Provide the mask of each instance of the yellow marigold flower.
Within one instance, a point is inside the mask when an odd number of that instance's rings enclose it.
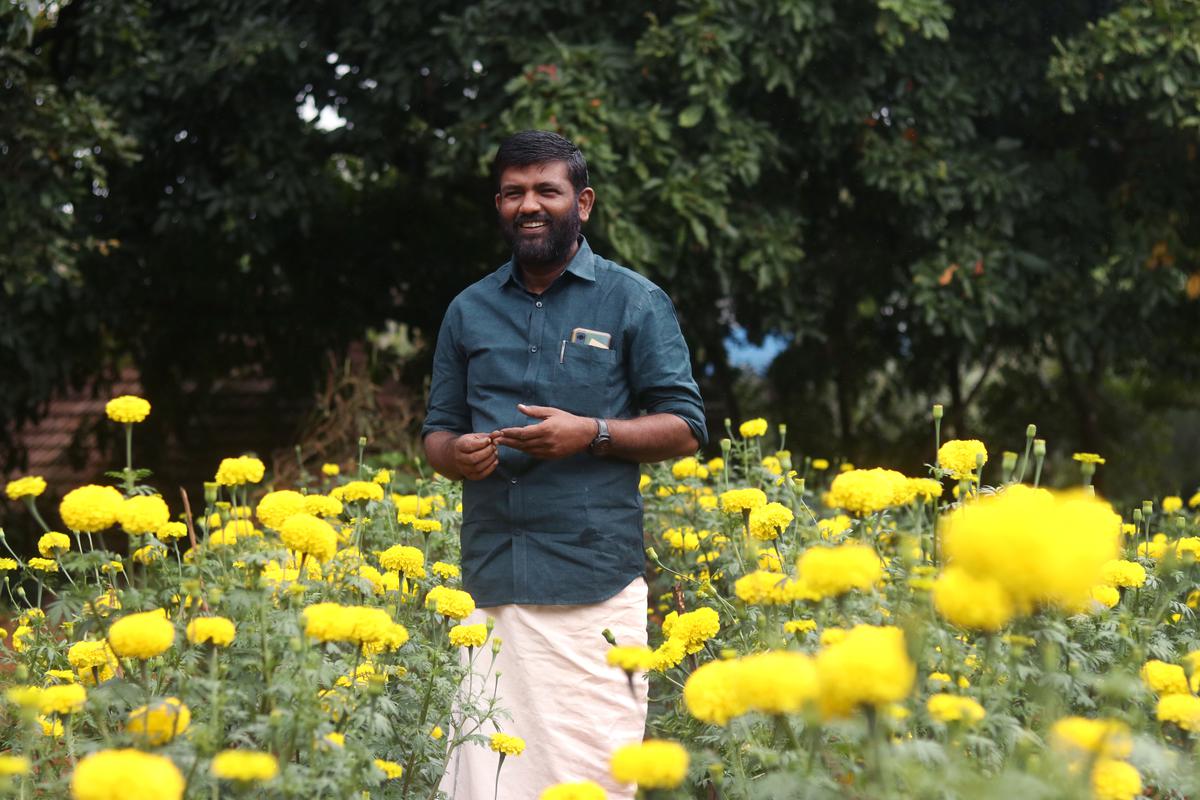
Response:
[[[703,664],[688,677],[684,687],[683,698],[689,713],[698,720],[723,726],[730,720],[749,711],[744,695],[739,691],[740,665],[737,660],[718,660]]]
[[[687,645],[681,640],[668,638],[653,651],[653,660],[652,669],[660,673],[677,666],[687,654]]]
[[[747,707],[751,710],[767,714],[788,714],[798,712],[815,699],[819,688],[816,667],[812,658],[802,653],[782,650],[755,654],[738,659],[738,668],[735,676],[738,691]]]
[[[758,569],[771,572],[782,573],[783,571],[782,563],[779,558],[778,554],[768,549],[760,549],[756,555],[755,559]]]
[[[105,408],[106,415],[113,421],[125,424],[140,423],[147,417],[151,409],[150,403],[143,398],[131,395],[122,395],[107,402]]]
[[[716,457],[706,462],[705,466],[710,474],[715,474],[725,470],[725,462],[723,458],[719,457]]]
[[[1107,503],[1079,491],[1057,493],[1016,485],[997,495],[982,497],[968,508],[959,509],[944,517],[943,536],[945,559],[979,579],[990,578],[1002,584],[1021,614],[1043,604],[1074,610],[1086,607],[1092,587],[1100,583],[1104,564],[1118,556],[1120,518]]]
[[[27,560],[27,565],[32,569],[44,572],[58,572],[58,562],[52,559],[34,557]]]
[[[744,438],[750,438],[761,437],[766,433],[768,426],[767,420],[761,418],[755,418],[741,423],[739,426],[739,435]]]
[[[23,652],[29,647],[28,643],[35,638],[36,634],[31,626],[21,624],[13,631],[11,640],[13,649],[17,652]]]
[[[440,521],[432,519],[424,519],[416,518],[408,522],[416,531],[424,533],[430,533],[442,530],[442,526]]]
[[[64,732],[64,726],[62,721],[55,717],[48,717],[40,714],[35,718],[44,737],[53,738],[58,738],[63,736]]]
[[[811,547],[803,553],[797,563],[799,579],[803,581],[808,590],[823,598],[835,597],[855,589],[869,591],[883,578],[883,567],[877,554],[872,547],[858,544],[844,544],[832,547]]]
[[[1090,453],[1078,452],[1073,454],[1072,458],[1077,462],[1102,465],[1106,463],[1106,460],[1098,454]]]
[[[749,523],[749,536],[764,541],[774,540],[790,525],[794,518],[793,511],[776,501],[751,509]]]
[[[132,535],[153,534],[170,520],[170,514],[167,505],[160,495],[137,495],[124,500],[118,513],[118,520],[123,530]]]
[[[87,685],[93,685],[107,680],[114,676],[118,662],[107,641],[81,641],[73,644],[68,650],[67,659],[72,668],[76,670],[81,681]]]
[[[211,772],[216,778],[246,783],[266,782],[274,778],[279,773],[278,761],[272,754],[239,750],[223,750],[214,757],[211,766]]]
[[[1142,795],[1143,785],[1138,770],[1126,762],[1112,759],[1100,759],[1092,769],[1091,778],[1092,793],[1096,800],[1131,800]]]
[[[606,653],[606,664],[617,667],[628,673],[643,672],[653,669],[654,659],[654,651],[647,647],[637,646],[624,646],[618,645],[610,648]]]
[[[337,535],[333,528],[325,521],[308,514],[291,514],[283,523],[279,531],[281,540],[288,549],[311,556],[321,563],[325,563],[335,554],[337,547]]]
[[[394,762],[381,759],[374,759],[374,765],[383,772],[387,780],[400,779],[403,775],[403,766]]]
[[[227,618],[219,616],[210,616],[208,617],[198,617],[189,622],[186,628],[187,639],[193,644],[200,644],[209,643],[219,647],[229,646],[234,638],[236,630],[234,622]]]
[[[849,631],[841,641],[826,647],[817,654],[816,663],[820,686],[818,698],[823,715],[827,717],[849,716],[856,708],[866,705],[881,706],[907,698],[915,682],[916,670],[906,651],[904,632],[900,628],[857,625]]]
[[[10,500],[17,500],[26,497],[37,497],[43,493],[47,485],[45,479],[39,476],[27,476],[7,482],[5,491]]]
[[[812,468],[816,471],[823,471],[829,469],[830,463],[826,458],[814,458],[811,462]]]
[[[219,484],[225,486],[238,486],[259,483],[263,478],[265,471],[265,466],[262,461],[257,458],[249,456],[239,456],[232,458],[223,458],[220,463],[215,476],[215,481]]]
[[[1050,743],[1055,749],[1070,755],[1093,755],[1104,758],[1125,758],[1132,752],[1132,738],[1128,727],[1122,722],[1112,719],[1091,719],[1075,716],[1059,719],[1052,725],[1050,733]]]
[[[591,781],[568,783],[559,783],[544,789],[539,796],[539,800],[606,800],[607,796],[603,787]]]
[[[774,456],[767,456],[761,459],[761,465],[768,473],[777,477],[783,475],[782,463],[778,457]]]
[[[305,497],[298,492],[290,490],[281,490],[267,493],[260,501],[256,509],[256,514],[262,525],[277,531],[281,529],[284,522],[290,517],[296,514],[305,513]]]
[[[833,479],[826,501],[829,506],[860,515],[872,514],[903,502],[909,479],[901,473],[893,470],[877,468],[873,469],[852,469],[844,471]]]
[[[1172,693],[1165,694],[1159,698],[1156,709],[1156,716],[1160,721],[1173,723],[1182,729],[1193,733],[1200,732],[1200,698],[1190,693]]]
[[[989,578],[977,578],[959,567],[950,566],[933,583],[932,593],[935,608],[939,614],[953,624],[963,628],[992,632],[1000,630],[1011,620],[1015,612],[1013,601],[999,582]]]
[[[643,789],[671,789],[679,786],[686,776],[689,760],[687,751],[677,742],[652,739],[648,739],[643,742],[620,747],[612,755],[610,764],[612,777],[618,782],[636,784]]]
[[[984,443],[978,440],[951,440],[944,443],[939,449],[937,455],[939,467],[948,471],[955,480],[965,480],[973,476],[977,469],[977,457],[982,456],[983,464],[987,462],[988,454]]]
[[[423,517],[440,508],[445,508],[445,498],[440,495],[434,495],[423,497],[416,495],[406,495],[392,494],[392,499],[398,514],[402,515],[406,514],[415,517]]]
[[[40,713],[47,715],[56,713],[62,715],[76,713],[82,710],[86,702],[87,694],[86,689],[80,684],[71,683],[61,685],[51,686],[43,688],[38,696]]]
[[[343,502],[376,501],[381,501],[385,495],[382,486],[370,481],[353,481],[335,488],[330,492],[330,496]]]
[[[141,746],[160,746],[169,742],[188,729],[191,720],[190,709],[176,697],[166,697],[148,706],[144,705],[132,710],[128,716],[125,729]]]
[[[125,499],[118,490],[110,486],[88,485],[69,491],[60,503],[59,510],[61,518],[68,529],[80,532],[99,532],[111,527],[117,520]]]
[[[166,548],[157,543],[148,545],[139,548],[132,553],[131,558],[137,563],[144,565],[149,565],[164,558],[166,553]]]
[[[384,487],[392,481],[392,475],[391,471],[385,468],[380,468],[372,478],[372,481]]]
[[[1143,566],[1135,562],[1121,559],[1114,559],[1105,563],[1102,568],[1102,580],[1107,586],[1118,587],[1135,588],[1144,585],[1146,578],[1146,572]]]
[[[1186,694],[1190,691],[1185,671],[1182,666],[1171,664],[1158,660],[1149,660],[1143,664],[1139,673],[1142,679],[1152,691],[1161,696],[1176,693]]]
[[[9,753],[0,754],[0,777],[15,777],[29,774],[30,768],[30,763],[27,757],[14,755]]]
[[[178,539],[187,536],[188,532],[186,524],[182,522],[167,522],[155,532],[156,537],[162,540]]]
[[[303,612],[306,635],[321,641],[341,641],[359,644],[374,644],[390,649],[398,648],[408,641],[409,635],[404,626],[394,622],[385,609],[360,606],[345,606],[334,603],[317,603],[306,608]]]
[[[440,585],[432,588],[426,595],[425,608],[432,608],[438,613],[456,620],[461,620],[470,615],[475,609],[475,602],[469,593]]]
[[[129,614],[116,621],[109,629],[108,642],[114,654],[120,657],[147,659],[164,653],[172,644],[175,636],[175,627],[166,617],[165,612],[161,609],[151,611]]]
[[[7,688],[5,691],[5,699],[9,702],[22,708],[29,709],[39,709],[41,702],[40,698],[42,689],[36,686],[18,685]]]
[[[917,500],[927,503],[939,500],[943,492],[943,487],[940,481],[928,478],[907,478],[907,492],[912,495],[910,501]]]
[[[971,725],[980,721],[985,717],[985,711],[981,705],[973,699],[945,693],[936,693],[929,697],[926,704],[931,717],[944,723],[951,722],[965,722]]]
[[[735,582],[734,590],[737,597],[749,605],[779,605],[791,602],[790,581],[783,573],[763,570],[757,570],[744,575]]]
[[[109,616],[113,610],[118,610],[122,608],[120,601],[115,592],[110,587],[110,590],[98,596],[94,599],[84,605],[84,613],[97,615],[103,617]]]
[[[452,627],[448,633],[449,640],[452,645],[458,647],[479,647],[484,644],[488,636],[487,624],[480,624],[468,625],[460,624]]]
[[[343,511],[343,505],[341,501],[329,496],[318,494],[304,495],[304,513],[319,517],[330,518],[339,516]]]
[[[852,527],[853,523],[850,517],[843,514],[838,514],[831,518],[827,518],[818,520],[817,525],[818,531],[822,539],[827,540],[831,540],[842,534],[850,531]]]
[[[182,800],[185,784],[184,777],[169,758],[132,749],[100,750],[83,758],[76,766],[70,782],[72,800]]]
[[[810,619],[802,619],[800,620],[789,620],[784,623],[784,631],[788,633],[801,635],[807,633],[816,631],[817,625],[815,621]]]
[[[1094,605],[1093,610],[1111,609],[1119,603],[1120,599],[1120,594],[1117,589],[1107,585],[1098,585],[1093,587],[1090,592],[1090,598]]]
[[[378,554],[381,566],[385,569],[400,572],[410,578],[422,578],[426,576],[423,551],[415,547],[404,545],[395,545]]]
[[[14,570],[18,568],[19,566],[18,562],[14,559],[5,557],[0,559],[0,573]]]
[[[519,756],[524,750],[526,746],[524,740],[519,737],[498,732],[491,735],[489,746],[493,751],[508,756]]]
[[[439,561],[432,565],[431,570],[436,576],[444,580],[448,580],[459,577],[461,573],[460,569],[457,565]]]
[[[706,478],[708,475],[708,470],[698,462],[694,456],[689,456],[675,462],[672,466],[672,476],[678,480],[682,480],[688,478]]]
[[[430,733],[430,737],[435,740],[440,740],[444,734],[440,726],[435,725]]]
[[[1188,508],[1195,508],[1200,507],[1200,491],[1197,491],[1188,501]]]
[[[328,477],[337,477],[340,473],[340,466],[335,463],[324,463],[321,467],[322,474]]]
[[[1182,497],[1176,496],[1168,496],[1163,498],[1162,503],[1162,509],[1163,513],[1173,513],[1182,509],[1183,505]]]
[[[752,510],[766,505],[767,501],[765,493],[756,488],[744,488],[727,490],[719,495],[719,499],[721,510],[730,513],[739,513],[745,510]]]
[[[77,682],[75,673],[70,670],[52,669],[47,669],[45,675],[47,679],[52,679],[69,683],[75,683]]]
[[[703,648],[704,643],[716,635],[720,629],[719,616],[715,609],[707,607],[702,607],[680,615],[672,611],[664,620],[662,626],[663,633],[666,638],[680,640],[685,644],[688,653],[696,653]]]
[[[698,550],[700,541],[698,535],[692,527],[684,527],[682,528],[669,528],[663,534],[663,538],[672,549],[679,551],[686,552]]]

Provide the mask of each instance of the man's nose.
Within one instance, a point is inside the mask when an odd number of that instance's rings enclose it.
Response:
[[[540,213],[541,209],[541,205],[535,192],[528,192],[523,195],[518,210],[518,215],[531,215]]]

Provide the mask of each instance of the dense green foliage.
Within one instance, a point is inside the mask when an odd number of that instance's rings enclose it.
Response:
[[[505,258],[492,219],[486,164],[499,138],[518,127],[550,127],[576,139],[589,159],[600,208],[589,232],[598,250],[647,274],[671,290],[693,348],[714,419],[757,411],[788,420],[804,445],[869,460],[898,459],[930,398],[947,400],[950,430],[989,435],[1035,420],[1069,436],[1050,447],[1124,452],[1111,474],[1140,482],[1200,479],[1171,464],[1137,475],[1136,450],[1160,459],[1180,407],[1195,406],[1200,330],[1196,147],[1200,112],[1200,5],[1196,1],[952,3],[941,0],[790,0],[769,4],[735,0],[592,4],[575,1],[278,4],[253,0],[75,1],[52,19],[30,2],[4,5],[0,136],[3,415],[27,416],[54,385],[128,354],[175,425],[187,421],[182,386],[207,384],[239,367],[263,369],[287,392],[311,387],[323,363],[317,356],[391,317],[431,335],[450,296]],[[789,348],[743,410],[722,341],[735,322],[755,340],[771,330],[789,338]],[[347,124],[327,131],[295,115],[307,100],[336,109]]]

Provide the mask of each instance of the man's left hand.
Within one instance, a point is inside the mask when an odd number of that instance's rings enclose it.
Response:
[[[586,449],[597,435],[597,425],[594,419],[574,415],[558,408],[518,404],[517,409],[527,416],[541,419],[536,423],[527,426],[505,428],[492,433],[493,440],[497,445],[510,447],[543,459],[557,459],[573,455]]]

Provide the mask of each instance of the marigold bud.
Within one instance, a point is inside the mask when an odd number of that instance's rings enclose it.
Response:
[[[1026,437],[1031,439],[1035,437],[1037,432],[1037,428],[1036,424],[1031,423],[1027,425],[1026,433]]]
[[[944,415],[944,408],[942,404],[934,404],[932,407],[932,418],[935,420],[941,420]]]
[[[1046,441],[1043,439],[1035,439],[1033,445],[1033,451],[1036,456],[1043,457],[1046,453]]]

